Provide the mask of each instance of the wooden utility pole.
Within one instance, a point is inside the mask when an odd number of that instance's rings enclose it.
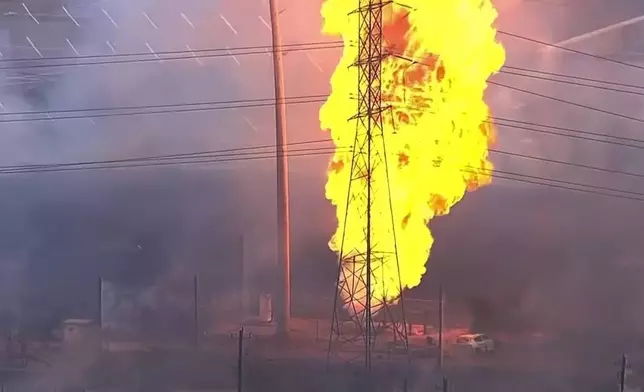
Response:
[[[277,0],[269,0],[272,40],[272,51],[275,92],[276,145],[277,177],[277,266],[278,278],[275,285],[277,297],[276,306],[277,332],[280,337],[287,338],[289,333],[290,309],[290,229],[289,206],[287,145],[285,95],[283,63],[283,48],[281,43],[279,17]]]
[[[103,278],[99,276],[98,279],[98,285],[97,290],[98,288],[97,297],[97,323],[100,331],[101,329],[102,331],[103,323]]]
[[[99,340],[99,349],[101,352],[104,350],[105,342],[105,338],[103,334],[103,279],[100,275],[97,282],[98,286],[98,292],[97,301],[98,299],[97,308],[98,313],[97,318]]]
[[[443,370],[444,350],[444,339],[443,335],[444,323],[444,292],[442,284],[439,289],[439,320],[438,343],[438,367],[441,372]]]
[[[620,392],[624,392],[625,391],[626,377],[627,363],[627,359],[626,355],[623,355],[622,357],[620,370],[619,374],[620,384]]]
[[[200,334],[199,311],[199,306],[198,283],[198,277],[196,274],[193,281],[193,341],[195,348],[199,348]]]
[[[248,288],[246,276],[245,253],[245,244],[244,237],[242,234],[239,238],[240,254],[239,264],[240,268],[241,285],[242,287],[241,294],[239,297],[240,314],[243,320],[247,315],[247,308]]]
[[[238,341],[238,354],[237,377],[237,392],[242,392],[243,374],[243,346],[244,332],[244,328],[242,327],[239,332]]]

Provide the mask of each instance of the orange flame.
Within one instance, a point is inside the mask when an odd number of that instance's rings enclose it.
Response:
[[[396,302],[402,288],[412,288],[420,284],[433,241],[428,224],[435,216],[448,214],[452,206],[461,200],[465,193],[490,183],[492,164],[488,158],[488,146],[495,141],[494,129],[488,122],[489,109],[484,100],[487,79],[501,68],[505,60],[505,50],[497,40],[493,25],[498,14],[490,0],[406,0],[404,8],[394,3],[384,8],[383,49],[388,55],[382,64],[382,106],[392,107],[384,122],[385,151],[383,146],[375,146],[381,155],[386,154],[394,224],[392,229],[389,193],[377,184],[372,203],[372,241],[391,251],[397,245],[399,270],[393,255],[385,255],[384,265],[372,287],[372,297],[379,301]],[[355,87],[358,83],[358,70],[351,66],[356,60],[359,29],[357,13],[351,13],[357,6],[358,0],[326,0],[322,7],[325,34],[342,36],[345,43],[342,57],[331,79],[332,93],[320,111],[321,128],[329,130],[336,147],[352,145],[356,134],[356,120],[349,120],[357,110]],[[364,241],[365,226],[364,213],[366,206],[354,201],[346,209],[349,189],[351,153],[337,148],[329,167],[326,196],[336,207],[338,227],[328,246],[338,254],[344,237],[345,258],[366,252]],[[352,185],[350,197],[365,191],[358,186]],[[384,178],[384,169],[374,169],[373,177]],[[364,292],[364,287],[356,287],[354,282],[345,282],[357,292]],[[394,230],[397,243],[393,244]]]

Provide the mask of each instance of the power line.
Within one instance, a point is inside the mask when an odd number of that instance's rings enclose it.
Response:
[[[498,73],[555,82],[564,83],[586,87],[602,89],[610,91],[640,95],[644,95],[643,93],[603,86],[599,86],[552,78],[553,76],[558,77],[612,86],[644,90],[644,85],[639,85],[610,81],[578,76],[569,74],[545,71],[541,70],[504,65]],[[414,63],[429,66],[419,60],[410,57],[395,53],[389,53],[393,56]],[[515,71],[525,72],[537,75],[520,73]]]
[[[0,70],[79,66],[118,64],[146,62],[154,62],[170,60],[179,60],[201,58],[209,58],[264,54],[273,52],[273,47],[257,45],[231,48],[209,48],[190,50],[163,51],[152,53],[148,52],[71,56],[64,56],[40,58],[0,59],[0,64],[9,62],[74,60],[112,58],[123,58],[139,56],[151,57],[155,58],[133,59],[108,61],[61,63],[51,63],[0,67]],[[630,84],[606,81],[564,74],[510,66],[504,66],[508,71],[501,69],[501,73],[517,76],[568,84],[617,92],[638,95],[644,95],[644,93],[607,87],[584,84],[576,82],[555,79],[534,75],[521,74],[511,71],[518,71],[527,72],[550,76],[555,76],[629,88],[644,89],[644,87]],[[320,41],[318,42],[308,42],[283,45],[284,51],[288,52],[342,48],[341,41],[332,41],[328,42]],[[158,58],[155,56],[175,56],[164,58]],[[226,52],[224,53],[209,53],[211,52]],[[198,53],[204,53],[198,57]]]
[[[194,164],[205,164],[231,162],[252,160],[275,159],[279,156],[274,152],[254,152],[256,153],[232,154],[225,154],[203,157],[187,157],[182,160],[129,162],[120,164],[98,165],[67,167],[44,167],[21,170],[12,169],[6,170],[0,170],[0,174],[20,174],[39,173],[60,172],[79,171],[136,168],[142,168],[166,166],[174,166]],[[288,157],[306,157],[324,155],[328,155],[336,150],[328,147],[328,149],[309,149],[293,150],[287,153]]]
[[[139,167],[146,167],[224,162],[231,162],[246,159],[266,159],[275,157],[274,152],[252,151],[256,150],[274,147],[274,145],[262,145],[258,146],[175,154],[98,161],[46,164],[0,166],[0,174],[19,174],[66,171],[91,170]],[[644,194],[618,189],[534,176],[496,170],[493,177],[540,185],[597,194],[605,196],[612,196],[643,201],[642,199],[598,192],[603,191],[631,194],[644,197]],[[644,178],[642,174],[633,173],[545,158],[494,149],[490,149],[491,152],[529,159],[586,169],[637,177]],[[337,151],[335,147],[300,149],[288,152],[289,156],[295,157],[327,154]],[[328,142],[328,140],[312,140],[288,144],[292,146]],[[498,174],[505,175],[518,176],[522,178],[507,178]],[[591,188],[596,190],[590,192],[586,189],[570,188],[577,187]],[[544,181],[556,182],[558,185],[544,183]],[[508,121],[520,121],[515,120],[501,119]],[[340,151],[347,149],[340,147]]]
[[[189,56],[171,57],[162,59],[154,58],[128,60],[125,62],[140,62],[181,59],[193,59],[197,57],[220,57],[247,55],[264,54],[273,52],[272,46],[260,45],[228,48],[208,48],[188,50],[145,52],[123,53],[92,55],[44,57],[9,59],[0,59],[0,63],[35,61],[40,62],[46,61],[79,60],[94,59],[138,57],[187,55]],[[510,66],[504,66],[503,68],[515,71],[520,71],[581,80],[597,83],[640,89],[644,89],[644,87],[630,84],[606,81],[563,74]],[[316,50],[342,48],[342,41],[319,41],[317,42],[306,42],[283,45],[284,51]],[[0,67],[0,69],[71,66],[113,64],[119,64],[124,62],[119,61],[115,62],[100,62],[84,63],[50,64],[24,65],[9,67]],[[503,70],[499,72],[513,75],[566,83],[575,83],[553,79],[548,79],[531,75],[518,74],[510,71]],[[636,93],[628,90],[610,90],[627,93]],[[602,87],[582,84],[581,86],[598,88]],[[252,51],[245,53],[230,53],[234,51]],[[215,54],[208,54],[211,52],[226,52]],[[195,56],[200,53],[206,53],[201,56]],[[261,49],[261,52],[256,51]]]
[[[593,132],[542,124],[491,116],[490,118],[497,121],[487,121],[485,122],[496,126],[521,130],[545,134],[553,136],[570,138],[575,139],[631,148],[644,149],[644,144],[644,140],[640,139],[609,135]],[[616,140],[597,139],[583,135],[589,135],[599,137],[611,138]],[[503,123],[498,121],[513,122],[521,125]],[[555,131],[560,130],[573,133],[574,134],[568,134]],[[641,145],[624,142],[629,141],[637,143],[643,143]],[[534,127],[548,128],[546,129],[539,129]]]
[[[497,30],[498,33],[518,39],[561,50],[585,56],[621,65],[638,69],[644,70],[644,66],[641,66],[634,64],[618,60],[607,57],[586,52],[550,43],[533,38],[528,37],[517,34],[504,31],[500,30]]]
[[[74,60],[74,63],[24,65],[5,67],[0,67],[0,70],[9,69],[16,69],[50,67],[84,66],[91,65],[116,64],[139,62],[156,62],[162,60],[176,60],[200,58],[252,55],[270,53],[274,51],[272,46],[262,45],[254,45],[229,48],[207,48],[190,50],[158,51],[154,53],[146,52],[123,53],[92,55],[45,57],[10,59],[0,59],[0,63],[35,61],[39,62],[48,61]],[[636,95],[644,95],[643,93],[600,86],[590,85],[569,81],[548,78],[536,75],[529,75],[517,73],[512,71],[519,71],[586,81],[594,83],[639,89],[644,89],[644,87],[625,83],[613,82],[565,74],[511,66],[504,66],[500,72],[511,75],[574,85]],[[306,42],[282,45],[285,52],[294,51],[342,48],[342,41],[318,41],[316,42]],[[155,58],[136,59],[82,63],[76,61],[89,59],[122,58],[135,57],[138,56],[153,57]],[[175,56],[178,55],[185,55],[187,56],[171,57],[160,59],[155,56]],[[241,53],[231,53],[235,51],[241,51]],[[195,55],[203,53],[200,57]],[[224,52],[222,53],[214,53],[210,52]]]
[[[0,59],[0,64],[11,62],[36,61],[40,62],[45,61],[79,60],[88,59],[118,58],[137,57],[135,56],[145,57],[154,56],[154,54],[161,55],[168,55],[195,54],[213,52],[228,52],[238,50],[268,50],[269,53],[274,51],[272,45],[255,45],[251,46],[226,47],[212,48],[207,48],[187,50],[161,51],[156,51],[155,53],[147,52],[114,53],[108,54],[87,55],[67,56],[43,57],[17,58],[6,58]],[[337,46],[342,45],[342,41],[315,41],[311,42],[305,42],[280,45],[278,48],[295,48],[313,46],[321,46],[325,47],[329,45],[333,45]]]
[[[262,106],[269,106],[275,103],[260,103],[270,99],[258,99],[252,100],[227,101],[194,103],[175,105],[159,105],[128,107],[81,109],[60,111],[61,113],[110,110],[138,110],[146,108],[164,108],[180,106],[201,105],[227,105],[215,108],[209,108],[187,109],[182,111],[210,110]],[[28,167],[4,167],[5,173],[25,173],[37,171],[60,171],[61,167],[48,167],[40,165],[32,165]],[[566,164],[584,168],[641,177],[637,174],[624,172],[552,160],[546,160],[553,163]],[[326,95],[315,95],[311,96],[294,97],[297,103],[323,102]],[[519,121],[510,119],[496,118],[500,120],[564,130],[572,132],[587,133],[582,131]],[[111,113],[96,116],[132,115],[177,112],[167,110],[162,112]],[[95,117],[86,115],[81,116],[33,119],[20,119],[26,121],[78,118]],[[6,113],[3,115],[21,115],[50,114],[54,111],[47,112],[28,112]],[[126,161],[135,161],[143,159],[168,159],[169,157],[160,156],[155,158],[133,158]],[[522,129],[526,128],[505,124],[497,125]],[[177,164],[192,163],[206,163],[211,161],[200,161],[196,162],[180,162]],[[596,136],[619,138],[614,136],[590,133]],[[496,150],[492,150],[499,153],[512,154],[516,156],[522,155]],[[543,158],[533,157],[523,155],[524,158],[543,160]],[[571,183],[567,185],[584,186],[590,186],[586,184]],[[620,192],[619,190],[608,188],[600,188],[598,189]],[[632,141],[641,142],[641,140],[628,138],[620,138]],[[238,104],[253,102],[257,105],[240,105]],[[551,132],[559,136],[574,136]],[[607,141],[587,138],[589,140],[603,142]],[[104,168],[116,168],[122,166],[110,166]],[[82,168],[83,169],[96,169],[100,167]],[[192,153],[188,155],[197,155],[205,153]],[[528,129],[534,131],[543,132],[542,130]],[[77,163],[71,165],[83,165],[83,163]],[[629,145],[627,146],[640,148],[642,147]],[[179,155],[173,158],[184,158]],[[515,173],[500,173],[504,174],[517,174]],[[164,161],[163,165],[170,164]],[[305,98],[308,101],[300,101]],[[131,164],[124,167],[132,167]],[[11,122],[16,120],[2,121]],[[98,161],[93,164],[102,163]],[[206,158],[202,156],[196,158]],[[110,162],[101,162],[105,164]],[[257,159],[261,157],[253,157]]]
[[[604,0],[592,0],[570,1],[567,2],[563,1],[541,0],[522,0],[526,3],[533,3],[551,5],[555,6],[574,7],[584,6],[592,4],[594,6],[605,5]],[[629,3],[638,1],[640,0],[624,0],[620,2],[623,4],[629,4]],[[614,1],[617,3],[618,1]]]
[[[527,3],[534,3],[551,5],[558,6],[572,6],[572,4],[563,3],[561,2],[557,2],[545,0],[523,0]]]
[[[631,191],[615,188],[607,187],[591,184],[587,184],[574,182],[565,180],[561,180],[547,177],[531,175],[521,173],[517,173],[505,171],[494,169],[492,173],[497,173],[507,175],[519,176],[525,178],[541,181],[546,181],[561,184],[568,186],[574,186],[595,189],[602,191],[606,191],[610,192],[621,193],[629,195],[638,196],[644,197],[644,193]],[[644,201],[644,199],[640,200]]]
[[[250,108],[270,107],[275,104],[272,98],[261,99],[197,102],[177,104],[146,105],[99,108],[70,109],[47,111],[28,111],[22,112],[0,113],[0,117],[4,116],[33,115],[48,115],[51,117],[12,119],[0,119],[0,123],[6,123],[61,120],[113,117],[141,115],[166,114]],[[644,144],[640,145],[631,143],[644,143],[641,139],[610,135],[576,129],[555,126],[499,117],[491,116],[489,123],[503,127],[523,130],[556,136],[633,148],[644,149]],[[317,94],[315,95],[287,97],[287,104],[300,104],[321,103],[326,99],[326,94]],[[96,111],[115,111],[118,110],[130,110],[134,112],[73,115],[67,116],[51,116],[52,114],[67,113],[82,113]],[[574,134],[567,134],[558,131],[564,131]],[[608,138],[614,140],[597,139],[599,138]],[[533,127],[546,128],[548,129],[538,129]],[[165,109],[163,110],[148,110],[150,109]]]
[[[249,154],[243,157],[235,156],[221,156],[203,160],[192,158],[188,158],[182,161],[129,163],[114,165],[79,167],[65,167],[37,168],[26,170],[1,170],[0,174],[21,174],[77,171],[115,169],[134,168],[144,168],[166,166],[173,166],[195,164],[207,164],[254,160],[274,159],[278,156],[274,153],[259,153]],[[581,192],[603,196],[630,200],[644,202],[644,198],[640,198],[626,195],[618,194],[619,193],[630,194],[634,192],[602,187],[588,184],[584,184],[567,181],[527,175],[518,173],[495,171],[497,173],[491,173],[492,177],[502,179],[549,187]],[[328,155],[331,151],[322,150],[318,151],[307,150],[303,151],[296,150],[288,153],[288,157],[306,157],[324,155]],[[616,193],[601,192],[603,191],[608,191]],[[507,177],[508,174],[513,177]]]
[[[43,121],[68,120],[77,119],[116,117],[143,115],[170,114],[203,112],[210,111],[238,109],[256,108],[267,107],[272,107],[276,104],[274,99],[265,99],[269,102],[243,103],[249,101],[237,101],[237,104],[224,104],[219,106],[178,108],[168,108],[161,110],[151,110],[123,113],[118,113],[88,114],[64,116],[36,118],[8,119],[1,119],[0,123],[13,123]],[[295,98],[284,103],[290,105],[316,103],[324,102],[326,99],[321,99]],[[181,103],[174,107],[181,107]],[[205,106],[208,104],[200,104]]]
[[[542,162],[551,163],[575,167],[580,168],[608,173],[635,177],[640,178],[644,178],[644,174],[640,173],[636,173],[628,172],[612,169],[577,163],[565,161],[557,160],[549,158],[538,157],[529,155],[506,151],[493,149],[492,148],[488,151],[500,154],[505,155],[517,157],[525,159],[537,160]]]
[[[618,82],[601,80],[587,77],[584,77],[567,74],[534,69],[525,68],[513,66],[504,65],[500,72],[503,73],[507,73],[506,69],[513,71],[528,72],[541,75],[560,77],[589,82],[609,85],[613,86],[630,88],[637,89],[644,89],[644,85],[637,85],[626,83],[622,83]]]
[[[162,57],[156,53],[159,58],[155,57],[151,58],[134,59],[111,60],[88,62],[54,63],[46,64],[35,64],[8,66],[0,67],[0,70],[20,70],[38,68],[73,67],[100,65],[125,64],[168,61],[175,60],[189,60],[250,55],[258,55],[271,54],[272,50],[247,50],[235,52],[230,48],[230,52],[222,53],[201,54],[201,55],[192,54],[184,56]],[[317,50],[341,48],[344,46],[334,45],[319,45],[321,46],[295,47],[283,50],[284,53]],[[154,53],[147,53],[146,56],[154,56]]]
[[[630,116],[595,107],[574,102],[540,93],[501,83],[489,80],[488,83],[494,85],[536,96],[573,106],[610,115],[624,119],[644,123],[644,119]],[[398,54],[392,54],[393,56],[410,62],[411,63],[427,66],[431,66],[430,64],[410,57]]]
[[[43,111],[31,111],[0,113],[0,123],[7,123],[62,120],[146,115],[183,113],[235,109],[269,107],[275,104],[273,98],[256,99],[194,102],[175,104],[146,105],[94,108],[67,109]],[[610,135],[576,129],[555,126],[499,117],[491,116],[489,123],[499,126],[563,137],[633,148],[644,149],[644,144],[640,145],[631,143],[644,143],[641,139]],[[327,96],[325,93],[312,95],[287,97],[286,104],[307,104],[324,102]],[[99,112],[112,112],[119,110],[127,110],[131,112],[119,113],[110,113],[84,114],[64,116],[51,116],[57,114]],[[48,115],[48,117],[36,118],[2,119],[3,116],[34,116],[37,115]],[[573,134],[562,133],[558,131],[565,131]],[[604,140],[599,138],[608,138],[614,140]],[[546,128],[548,129],[538,129],[533,127]],[[149,110],[151,109],[164,109],[162,110]]]
[[[38,118],[0,119],[0,123],[12,123],[78,119],[160,114],[183,113],[265,107],[275,105],[272,98],[251,99],[232,101],[195,102],[191,103],[127,106],[104,108],[63,109],[44,111],[3,112],[0,116],[10,116],[47,115],[47,117]],[[494,85],[578,107],[638,122],[644,122],[644,119],[634,117],[578,103],[493,81],[487,81]],[[610,144],[639,148],[642,147],[618,142],[568,135],[506,124],[498,124],[503,126],[550,134]],[[644,142],[644,140],[602,134],[532,123],[529,125],[565,130],[570,132],[590,134],[596,136],[640,142]],[[320,103],[325,101],[327,95],[323,94],[286,98],[295,100],[286,104]],[[90,114],[52,117],[52,114],[69,113],[83,113],[101,111],[115,111],[118,110],[131,110],[135,112],[118,113]],[[497,118],[506,121],[520,122],[522,121]],[[218,107],[194,107],[197,106],[214,106]],[[155,111],[150,109],[165,109]]]
[[[274,51],[271,45],[256,45],[252,46],[228,47],[195,49],[190,50],[156,51],[155,53],[145,52],[118,53],[110,54],[68,56],[19,58],[15,59],[0,59],[0,63],[35,61],[40,62],[47,61],[78,60],[93,59],[139,57],[184,55],[190,55],[190,56],[161,59],[154,58],[146,59],[137,59],[133,61],[152,61],[182,59],[193,59],[195,55],[200,53],[223,52],[222,56],[229,56],[232,51],[254,51],[247,54],[270,53]],[[644,86],[639,86],[630,84],[606,81],[595,79],[582,77],[571,75],[505,65],[503,68],[515,71],[521,71],[575,79],[604,84],[640,89],[644,89]],[[342,47],[342,41],[318,41],[316,42],[305,42],[282,45],[281,47],[286,49],[283,51],[331,49]],[[46,64],[38,64],[39,67],[74,66],[100,64],[105,64],[102,62],[95,63]],[[29,65],[23,65],[18,68],[29,68]],[[243,55],[247,53],[232,53],[234,55]],[[513,74],[507,71],[501,70],[502,73]],[[528,75],[517,75],[520,76],[533,77]],[[5,67],[0,67],[0,69],[8,69]],[[261,49],[261,52],[255,52]]]
[[[488,83],[509,89],[517,91],[562,103],[569,105],[613,116],[620,118],[629,120],[641,123],[644,123],[644,119],[638,118],[615,112],[567,100],[536,92],[516,87],[493,81],[488,80]]]
[[[0,166],[0,175],[78,171],[152,167],[197,164],[206,164],[254,160],[273,159],[279,156],[273,151],[252,151],[267,148],[274,148],[274,145],[261,145],[259,146],[245,147],[197,152],[97,161],[45,164]],[[644,197],[644,193],[550,178],[497,170],[486,172],[496,178],[526,183],[594,194],[603,196],[640,201],[644,201],[644,198],[634,197],[639,196]],[[528,159],[532,159],[583,168],[640,177],[644,176],[632,173],[618,171],[587,165],[576,164],[571,162],[559,161],[504,151],[491,149],[491,152],[506,154]],[[293,149],[287,152],[289,157],[301,157],[326,155],[339,151],[351,152],[347,147],[321,147]],[[293,143],[289,143],[290,146],[328,142],[328,140],[321,139]]]
[[[224,105],[231,105],[251,103],[260,103],[269,101],[274,103],[275,99],[271,98],[262,98],[218,101],[186,102],[183,103],[169,104],[138,105],[124,106],[104,107],[50,110],[34,111],[8,112],[0,113],[0,116],[24,116],[78,113],[129,110],[133,111],[137,110],[160,109],[168,109],[182,107]],[[317,99],[325,99],[329,96],[326,94],[314,94],[312,95],[303,95],[291,97],[287,97],[286,100]]]
[[[249,153],[275,153],[271,151],[255,151],[271,148],[275,148],[275,144],[262,145],[224,149],[210,150],[195,152],[160,155],[118,159],[60,163],[40,164],[18,165],[0,166],[0,173],[6,173],[23,172],[26,170],[54,169],[61,168],[100,165],[108,165],[124,163],[164,160],[173,160],[191,158],[199,159],[225,156],[226,157],[247,155]],[[489,149],[491,152],[528,159],[592,170],[641,178],[644,178],[644,174],[633,173],[599,167],[552,159],[494,149]],[[327,139],[318,139],[299,142],[288,143],[287,146],[298,146],[325,143],[331,142]],[[317,147],[306,149],[301,149],[297,152],[312,151],[324,151],[337,148],[341,151],[350,151],[349,147],[339,147],[330,146],[326,147]],[[503,174],[517,174],[515,173],[505,173],[499,172]]]
[[[99,165],[160,160],[169,160],[185,158],[207,158],[217,154],[237,153],[258,150],[269,149],[273,149],[277,146],[274,144],[261,145],[223,149],[201,151],[199,152],[180,153],[129,158],[105,160],[84,161],[78,162],[40,164],[18,165],[0,166],[0,171],[13,170],[21,170],[47,168],[72,167],[78,166]],[[331,141],[327,139],[318,139],[299,142],[292,142],[285,145],[290,147],[323,143],[327,143]],[[317,147],[325,149],[331,147]],[[339,148],[344,150],[344,147]]]
[[[506,180],[518,182],[547,187],[578,192],[591,194],[600,196],[617,198],[622,199],[636,201],[640,202],[644,202],[644,199],[637,198],[624,195],[620,195],[591,190],[592,189],[587,189],[577,188],[573,186],[569,186],[557,184],[547,183],[532,180],[518,177],[510,177],[499,175],[493,175],[493,178]]]
[[[625,87],[644,90],[644,86],[623,83],[613,82],[558,73],[554,73],[537,70],[514,67],[503,67],[510,69],[520,70],[524,72],[534,73],[535,75],[517,72],[502,70],[499,73],[515,76],[571,85],[621,93],[644,96],[644,92],[621,89],[608,86],[614,86]],[[228,53],[200,56],[187,56],[159,59],[155,58],[143,59],[137,59],[124,61],[81,63],[57,64],[43,64],[23,66],[7,67],[0,67],[0,70],[32,68],[36,67],[40,68],[57,67],[115,64],[143,62],[154,62],[170,60],[177,60],[214,57],[224,57],[250,55],[264,54],[267,52]],[[326,46],[324,47],[317,47],[293,49],[288,51],[298,51],[340,48],[339,46]],[[555,79],[549,76],[554,76],[603,84],[605,85],[596,85],[578,82],[570,80]],[[41,81],[34,80],[32,81],[24,81],[12,84],[17,85],[31,83],[37,83]]]
[[[11,175],[79,171],[155,167],[221,163],[256,160],[275,159],[278,155],[274,152],[253,152],[249,150],[275,146],[266,145],[252,147],[192,153],[165,155],[114,160],[52,164],[46,165],[24,165],[4,166],[0,167],[0,174]],[[591,194],[643,202],[644,198],[634,196],[644,196],[642,193],[575,182],[510,172],[494,170],[490,175],[494,178]],[[295,149],[287,152],[289,157],[306,157],[326,155],[339,150],[334,147],[325,147],[321,148]],[[312,141],[289,143],[293,145],[322,142],[327,140]],[[225,153],[240,150],[246,151],[241,153]],[[157,161],[161,159],[173,159],[169,161]],[[475,173],[477,172],[462,169],[467,172]],[[527,156],[534,160],[540,158]],[[568,162],[558,162],[556,163],[572,164]],[[345,151],[341,147],[339,151]]]
[[[501,70],[500,72],[504,74],[528,78],[552,82],[559,83],[567,84],[577,86],[598,89],[608,91],[631,94],[635,95],[644,96],[644,92],[627,90],[604,86],[590,84],[578,82],[570,80],[554,79],[550,77],[546,77],[537,75],[531,75],[527,74]],[[630,86],[636,88],[644,88],[640,86]]]

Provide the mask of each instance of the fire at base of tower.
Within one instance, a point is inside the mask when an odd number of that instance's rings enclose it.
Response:
[[[494,142],[495,132],[489,122],[489,109],[484,100],[487,79],[501,68],[505,60],[505,50],[496,39],[495,21],[497,12],[490,0],[405,0],[404,4],[390,3],[383,10],[383,59],[381,67],[382,125],[380,139],[374,142],[371,156],[378,159],[371,167],[371,247],[374,255],[370,297],[372,311],[378,311],[382,303],[396,303],[403,289],[416,287],[421,281],[433,242],[428,223],[436,216],[448,214],[451,208],[463,198],[464,194],[490,183],[493,167],[488,157],[488,148]],[[360,29],[358,16],[354,11],[358,5],[358,0],[325,0],[322,7],[325,34],[342,37],[345,43],[342,57],[331,79],[332,92],[320,111],[321,128],[329,131],[337,149],[329,165],[326,196],[336,207],[338,227],[328,246],[340,256],[341,266],[340,293],[346,307],[358,312],[364,310],[366,293],[366,268],[356,267],[367,252],[365,240],[367,206],[365,196],[367,180],[357,178],[352,153],[345,148],[360,142],[360,133],[366,131],[355,116],[358,109],[357,92],[359,69],[353,65],[357,60]]]

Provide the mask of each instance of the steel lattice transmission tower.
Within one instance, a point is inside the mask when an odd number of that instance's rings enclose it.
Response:
[[[383,117],[391,108],[383,107],[381,74],[382,62],[385,56],[383,52],[383,9],[394,2],[379,0],[358,0],[359,6],[354,12],[359,18],[358,60],[353,64],[358,70],[358,111],[350,120],[357,122],[354,142],[346,214],[340,249],[337,282],[338,289],[335,297],[328,356],[329,361],[334,356],[351,356],[358,360],[362,355],[356,357],[356,353],[364,354],[364,362],[367,372],[371,370],[373,352],[388,342],[397,342],[397,347],[407,353],[408,347],[407,332],[398,265],[398,254],[395,237],[393,210],[390,191],[384,135]],[[374,198],[379,192],[385,192],[388,204],[386,213],[390,214],[392,241],[385,244],[375,243],[372,229]],[[378,285],[385,267],[396,272],[400,298],[397,306],[391,306],[377,295],[371,296],[372,288]],[[360,219],[364,219],[366,228],[362,244],[351,249],[345,249],[346,225],[352,206],[361,206]],[[395,266],[385,266],[385,263],[395,263]],[[350,320],[354,323],[343,322]]]

